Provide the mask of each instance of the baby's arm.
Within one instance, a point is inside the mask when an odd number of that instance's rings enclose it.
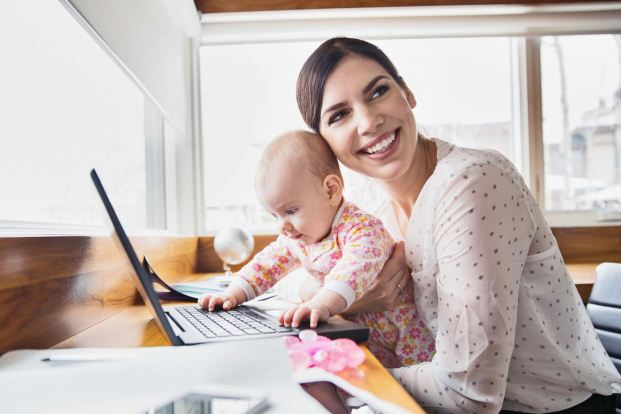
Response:
[[[379,219],[365,215],[357,218],[357,220],[347,231],[345,237],[342,238],[343,244],[341,257],[324,280],[324,287],[338,293],[345,298],[348,308],[364,294],[373,283],[391,255],[394,247],[394,241]]]
[[[370,282],[374,280],[391,254],[394,242],[379,220],[366,214],[354,218],[340,236],[344,244],[340,253],[340,257],[324,281],[324,287],[311,299],[303,304],[284,311],[279,320],[282,324],[297,327],[302,319],[310,319],[310,327],[314,328],[318,321],[325,321],[331,316],[347,309],[366,289]]]
[[[292,270],[299,265],[299,261],[288,248],[286,240],[281,236],[261,251],[235,275],[231,284],[224,292],[216,294],[205,294],[197,301],[202,308],[212,310],[217,306],[222,305],[222,309],[229,310],[246,301],[254,298],[265,291]]]

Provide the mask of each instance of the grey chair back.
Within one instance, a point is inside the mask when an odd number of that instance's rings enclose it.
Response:
[[[615,263],[602,263],[596,267],[596,278],[587,306],[588,313],[589,313],[598,335],[604,347],[608,353],[617,369],[621,374],[621,264]],[[621,395],[616,395],[616,413],[621,414]]]

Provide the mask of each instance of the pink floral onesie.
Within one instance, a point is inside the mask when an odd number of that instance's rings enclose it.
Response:
[[[301,266],[320,282],[323,287],[339,294],[346,300],[348,308],[364,292],[370,282],[376,277],[391,254],[394,242],[380,220],[361,211],[353,204],[344,202],[335,216],[330,234],[323,240],[309,246],[282,235],[260,252],[238,272],[234,283],[244,290],[249,300],[262,293],[293,270]],[[385,367],[399,367],[430,360],[435,348],[433,338],[418,315],[414,303],[413,292],[408,291],[400,296],[392,310],[346,315],[347,319],[364,324],[370,328],[370,338],[366,345]]]

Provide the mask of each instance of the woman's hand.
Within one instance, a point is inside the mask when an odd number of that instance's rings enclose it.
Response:
[[[370,283],[368,288],[357,301],[342,313],[349,314],[379,311],[383,311],[389,309],[396,303],[397,299],[402,293],[412,289],[411,273],[405,262],[405,256],[404,243],[400,242],[395,245],[391,258],[385,263],[383,268],[379,275]]]

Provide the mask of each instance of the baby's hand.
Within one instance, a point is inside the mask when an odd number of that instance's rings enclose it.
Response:
[[[297,328],[302,320],[310,319],[310,328],[316,328],[319,321],[326,322],[331,315],[328,306],[319,304],[314,304],[311,302],[307,302],[300,305],[292,307],[283,311],[283,312],[279,317],[279,323],[282,325]]]
[[[235,308],[238,304],[237,300],[234,295],[230,293],[225,291],[214,295],[208,293],[203,295],[198,299],[198,303],[201,308],[206,309],[212,311],[218,306],[222,306],[222,310],[223,309],[227,311]]]

